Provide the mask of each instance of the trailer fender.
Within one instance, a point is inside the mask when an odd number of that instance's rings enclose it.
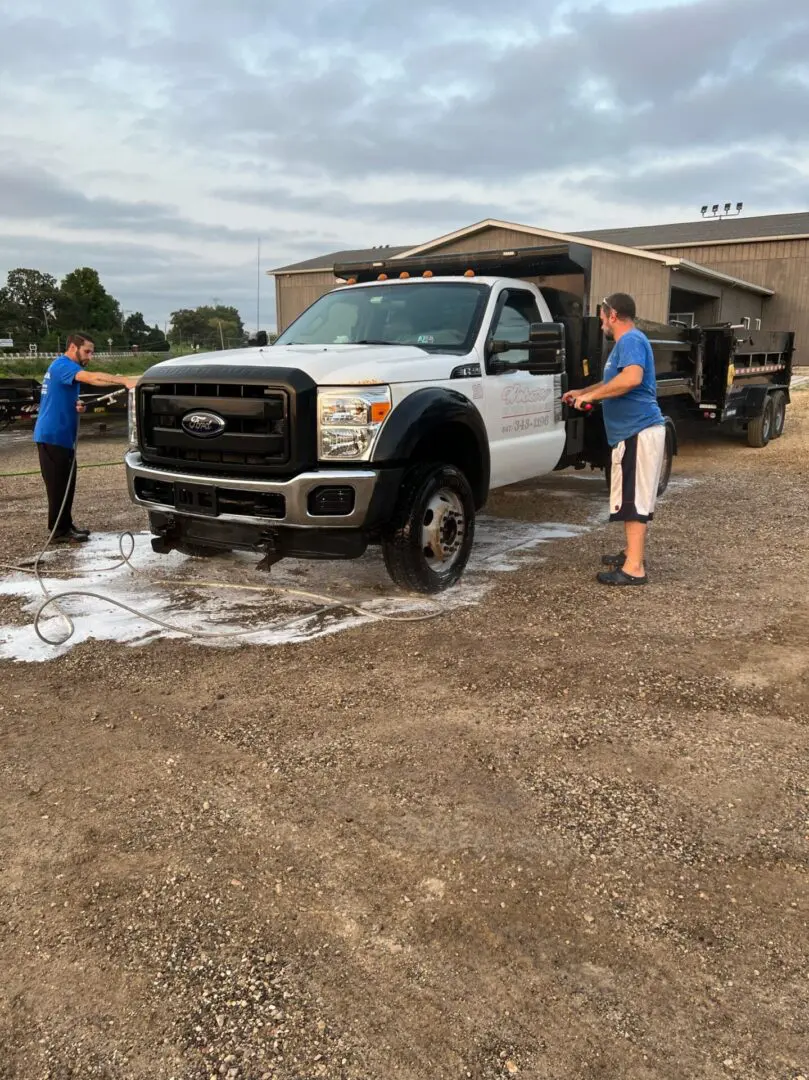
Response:
[[[763,414],[767,398],[773,388],[769,385],[758,385],[745,387],[739,396],[741,400],[737,408],[737,419],[755,419]]]
[[[462,471],[472,487],[476,508],[482,507],[488,495],[491,468],[489,443],[484,420],[476,406],[466,397],[457,391],[436,387],[418,390],[408,396],[391,412],[382,429],[372,456],[372,462],[390,465],[409,465],[422,460],[454,465]]]

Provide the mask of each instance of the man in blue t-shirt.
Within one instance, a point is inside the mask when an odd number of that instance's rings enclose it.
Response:
[[[138,378],[84,370],[94,355],[94,343],[87,335],[75,334],[69,337],[66,351],[51,363],[44,377],[38,415],[33,436],[38,447],[40,466],[48,497],[48,528],[54,542],[67,543],[81,543],[88,539],[90,530],[77,528],[72,521],[72,506],[75,488],[75,450],[78,434],[79,413],[85,410],[79,399],[80,383],[96,386],[122,385],[130,389],[137,384]]]
[[[649,339],[635,326],[636,309],[633,297],[616,292],[602,301],[599,319],[605,336],[616,341],[604,368],[602,382],[584,389],[567,392],[564,401],[579,408],[588,403],[601,402],[608,443],[612,449],[610,488],[610,520],[624,523],[627,544],[621,553],[604,557],[604,563],[612,569],[598,573],[598,580],[605,585],[644,585],[647,581],[644,560],[647,525],[652,520],[665,456],[666,430],[664,418],[657,401],[654,359]]]

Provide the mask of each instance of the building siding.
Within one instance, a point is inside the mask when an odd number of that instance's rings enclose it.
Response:
[[[593,249],[589,314],[594,315],[603,298],[614,292],[624,292],[632,295],[635,300],[638,317],[661,323],[667,322],[669,312],[670,272],[668,267],[650,260],[608,251]]]
[[[290,274],[278,274],[276,278],[276,311],[278,333],[282,332],[307,308],[321,296],[330,291],[339,283],[331,270],[320,273]]]
[[[796,334],[796,348],[809,350],[809,241],[805,240],[776,240],[760,242],[667,248],[664,253],[673,257],[687,259],[719,271],[774,290],[775,296],[764,299],[761,308],[762,328],[773,330],[794,330]],[[757,297],[750,295],[749,302],[732,297],[732,290],[724,289],[722,319],[737,322],[745,315],[759,317],[753,310]]]
[[[429,259],[434,254],[446,255],[456,253],[488,251],[539,246],[544,244],[553,245],[555,241],[512,230],[489,228],[432,249],[424,254],[425,268],[429,269]]]

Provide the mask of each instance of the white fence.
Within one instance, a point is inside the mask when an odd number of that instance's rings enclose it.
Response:
[[[39,352],[35,354],[28,352],[8,352],[0,351],[0,362],[15,360],[37,361],[44,360],[51,361],[64,353],[47,353]],[[121,352],[107,352],[95,351],[95,359],[106,360],[131,359],[140,355],[150,356],[156,355],[147,350],[142,353],[129,351]]]

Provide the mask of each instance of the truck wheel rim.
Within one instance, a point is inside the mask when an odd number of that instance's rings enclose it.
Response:
[[[776,412],[774,419],[774,431],[776,435],[780,435],[784,426],[785,412],[785,408],[779,408]]]
[[[425,561],[430,568],[439,572],[447,572],[458,559],[466,532],[466,521],[462,502],[455,492],[443,487],[432,495],[425,509],[422,521],[421,538],[421,546]]]

